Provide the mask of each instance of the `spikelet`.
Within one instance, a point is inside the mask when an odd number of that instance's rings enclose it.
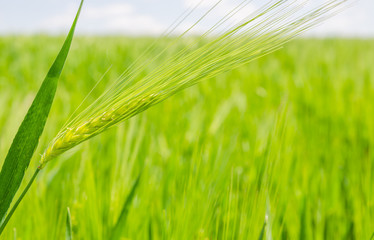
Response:
[[[218,34],[214,31],[228,23],[242,9],[251,1],[244,1],[228,12],[226,16],[199,38],[203,45],[197,47],[193,45],[182,50],[173,56],[168,58],[156,69],[145,77],[138,80],[138,74],[143,69],[133,67],[120,78],[100,97],[86,109],[79,114],[61,130],[42,155],[39,169],[43,167],[47,162],[84,141],[104,131],[115,124],[131,117],[164,100],[179,91],[195,84],[202,80],[212,77],[222,72],[230,70],[278,49],[285,43],[301,33],[319,23],[338,11],[345,0],[330,0],[319,6],[308,7],[308,0],[289,0],[267,1],[255,12],[250,13],[241,21],[229,26],[227,31]],[[198,23],[218,6],[222,1],[218,1],[202,18],[197,21]],[[171,45],[181,39],[191,28],[177,38]],[[165,50],[155,57],[160,58]],[[150,61],[141,65],[145,68]],[[169,34],[176,28],[174,27]]]
[[[42,156],[39,168],[42,168],[47,162],[82,142],[102,132],[111,126],[123,120],[131,117],[144,110],[153,104],[156,99],[154,94],[147,97],[139,99],[135,99],[119,107],[110,109],[110,110],[103,112],[97,116],[91,118],[85,122],[81,124],[68,127],[61,131],[58,135],[50,145],[45,151]]]

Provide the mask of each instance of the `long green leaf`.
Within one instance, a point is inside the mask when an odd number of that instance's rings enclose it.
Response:
[[[258,239],[261,240],[263,240],[265,235],[265,233],[266,221],[265,221],[262,227],[262,230],[261,231]]]
[[[123,227],[126,225],[127,216],[130,208],[130,206],[135,195],[136,190],[138,186],[141,175],[139,175],[135,181],[129,194],[125,201],[120,215],[115,225],[112,230],[110,239],[113,240],[115,240],[120,239]]]
[[[43,82],[16,135],[10,148],[3,165],[0,174],[0,220],[4,218],[17,191],[22,181],[25,172],[29,165],[30,161],[37,146],[45,125],[55,94],[59,77],[61,73],[69,51],[73,37],[75,28],[81,9],[84,0],[82,0],[77,14],[66,39],[60,51]]]
[[[70,210],[71,209],[67,208],[66,226],[66,240],[71,240],[73,239],[72,234],[72,228],[71,217]]]

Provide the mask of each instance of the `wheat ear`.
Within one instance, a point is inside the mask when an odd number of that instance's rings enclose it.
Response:
[[[195,84],[202,80],[206,79],[244,64],[280,48],[282,45],[301,33],[324,20],[336,12],[345,1],[330,0],[316,7],[308,8],[308,1],[302,0],[280,0],[276,1],[268,1],[260,9],[244,18],[239,22],[233,25],[221,34],[211,34],[216,29],[226,23],[240,10],[244,9],[246,1],[232,10],[217,24],[212,27],[202,38],[206,43],[199,47],[192,46],[184,49],[162,63],[160,67],[141,79],[137,80],[137,73],[142,71],[138,68],[134,68],[117,81],[98,99],[63,128],[49,145],[42,156],[39,168],[43,168],[47,162],[84,141],[104,131],[115,124],[131,117],[164,100],[179,91]],[[213,10],[218,3],[208,12]]]

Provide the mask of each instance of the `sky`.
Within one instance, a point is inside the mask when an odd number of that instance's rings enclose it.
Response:
[[[77,28],[77,34],[103,35],[108,34],[135,35],[158,35],[162,33],[183,13],[200,2],[202,0],[85,0],[84,7]],[[67,33],[79,4],[79,0],[0,0],[0,35],[19,34],[60,34]],[[351,0],[352,4],[342,12],[322,24],[307,32],[305,35],[321,37],[374,37],[374,0]],[[228,10],[235,6],[240,0],[223,0],[209,17],[192,30],[197,33],[203,32],[224,16]],[[217,0],[203,0],[191,16],[180,24],[176,31],[181,32],[196,21],[200,15],[207,11]],[[233,21],[240,19],[244,13],[253,11],[259,7],[260,0],[255,0],[243,9],[242,14],[237,14]],[[314,2],[322,2],[327,0],[310,0]]]

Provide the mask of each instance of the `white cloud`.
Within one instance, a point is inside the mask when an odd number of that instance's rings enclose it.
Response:
[[[340,13],[323,23],[319,26],[314,29],[310,30],[306,35],[313,36],[326,36],[349,37],[370,37],[374,36],[374,29],[373,25],[374,21],[374,15],[368,13],[367,9],[374,8],[374,2],[365,1],[361,1],[360,4],[355,3],[352,7],[345,9]]]
[[[318,26],[311,29],[306,32],[305,36],[313,36],[324,37],[328,36],[347,37],[374,37],[374,14],[371,14],[370,10],[374,9],[374,0],[350,0],[351,7],[346,9],[342,9],[342,12],[332,17]],[[237,6],[243,1],[241,0],[222,0],[214,9],[208,25],[201,24],[206,29],[226,15],[229,11]],[[250,4],[242,9],[231,18],[229,19],[230,23],[236,23],[242,20],[250,14],[254,12],[262,5],[268,3],[268,1],[252,0],[254,1],[248,1]],[[220,0],[183,0],[183,3],[186,8],[191,8],[196,7],[198,11],[202,12],[207,10],[216,4]],[[311,9],[318,6],[327,0],[315,0],[311,1],[303,0],[299,0],[308,2],[307,3],[306,9]]]
[[[231,19],[237,21],[239,21],[246,17],[252,13],[256,10],[256,8],[249,0],[247,3],[243,4],[242,5],[243,1],[237,0],[220,0],[222,1],[216,0],[184,0],[184,6],[187,8],[192,8],[196,7],[196,8],[201,10],[206,11],[214,6],[213,14],[217,17],[217,20],[225,16],[231,11],[235,9],[239,6],[242,8],[237,12],[235,14]]]
[[[139,34],[146,35],[152,35],[159,34],[166,28],[152,17],[145,14],[138,13],[132,5],[125,3],[112,3],[101,6],[86,5],[86,8],[82,10],[78,26],[78,32],[83,33],[106,34],[116,34],[121,33],[139,35]],[[76,7],[71,6],[63,13],[52,17],[43,22],[40,26],[41,31],[57,33],[67,29],[70,25],[75,15]]]
[[[184,2],[185,7],[191,8],[197,6],[200,8],[207,8],[214,5],[216,2],[217,4],[217,0],[184,0],[183,4]]]
[[[185,8],[190,9],[195,9],[193,14],[184,22],[180,26],[178,32],[184,32],[180,29],[186,29],[194,24],[198,20],[206,13],[210,11],[199,24],[192,29],[191,33],[195,34],[204,33],[218,22],[224,18],[226,20],[213,32],[221,32],[228,29],[237,24],[255,12],[256,6],[249,1],[243,4],[243,0],[183,0],[183,4]]]

